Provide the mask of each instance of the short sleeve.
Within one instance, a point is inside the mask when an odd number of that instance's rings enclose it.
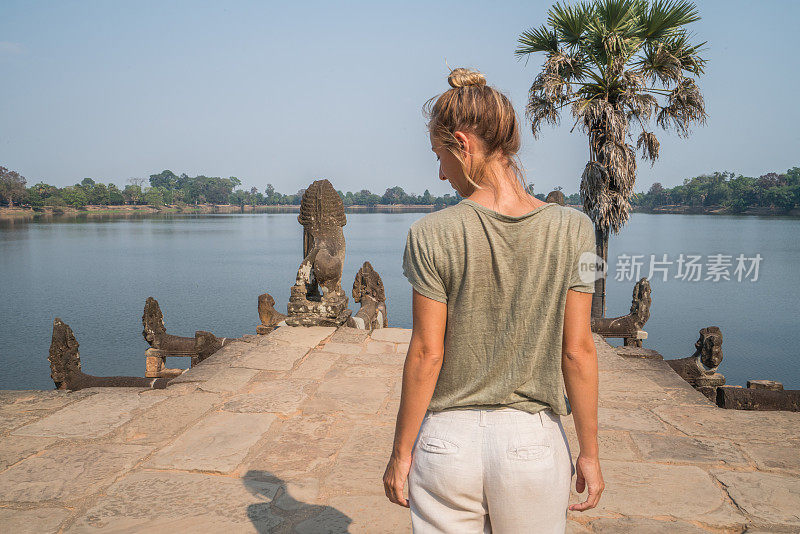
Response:
[[[596,250],[594,226],[591,220],[588,216],[581,212],[580,222],[576,237],[576,249],[575,260],[571,274],[571,279],[569,289],[581,292],[590,293],[594,293],[597,268],[595,265],[596,254]]]
[[[424,235],[419,228],[412,226],[409,230],[403,257],[403,273],[415,290],[424,296],[443,303],[447,303],[447,295],[442,278],[434,265],[431,248]]]

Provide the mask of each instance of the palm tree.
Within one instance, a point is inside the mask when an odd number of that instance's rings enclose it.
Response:
[[[705,61],[699,54],[705,42],[693,46],[685,26],[700,19],[693,2],[678,0],[594,0],[573,6],[557,3],[549,9],[547,24],[520,34],[516,55],[519,59],[541,51],[546,57],[542,70],[536,77],[529,91],[526,111],[534,137],[538,137],[542,124],[559,125],[562,108],[569,106],[575,121],[588,136],[589,160],[581,177],[580,194],[585,212],[595,223],[597,254],[607,263],[608,234],[618,232],[628,219],[636,172],[636,149],[642,149],[642,157],[654,163],[659,155],[659,142],[650,125],[652,120],[664,130],[673,129],[682,137],[689,137],[691,123],[705,124],[706,114],[703,98],[694,78],[703,74]],[[591,315],[602,318],[605,313],[605,280],[604,276],[596,282]],[[635,149],[627,140],[633,141],[633,128],[639,131]]]

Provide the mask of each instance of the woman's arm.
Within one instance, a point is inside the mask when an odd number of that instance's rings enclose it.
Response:
[[[443,360],[444,352],[444,339],[447,316],[447,304],[428,298],[413,290],[412,305],[413,329],[403,371],[401,399],[397,417],[395,435],[392,454],[383,477],[386,495],[391,501],[408,508],[408,500],[404,498],[403,491],[411,464],[412,449],[434,391]]]
[[[583,511],[596,507],[604,488],[604,484],[600,468],[597,437],[598,421],[598,370],[597,355],[591,331],[591,311],[592,293],[568,290],[565,308],[562,347],[562,371],[581,452],[576,462],[576,491],[581,494],[588,486],[588,495],[584,502],[569,506],[570,510]]]

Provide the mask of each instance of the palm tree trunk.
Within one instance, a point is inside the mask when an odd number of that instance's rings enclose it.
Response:
[[[605,317],[606,304],[605,301],[606,273],[604,271],[603,276],[598,277],[595,283],[595,291],[592,298],[592,302],[591,317]],[[595,226],[596,249],[596,253],[598,257],[602,258],[603,265],[607,265],[608,247],[608,232],[605,232]]]

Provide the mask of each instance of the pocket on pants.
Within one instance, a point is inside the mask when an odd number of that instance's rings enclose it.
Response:
[[[459,448],[457,444],[443,439],[431,436],[420,436],[418,445],[420,449],[426,452],[437,454],[451,454],[457,452]]]
[[[538,460],[549,457],[552,452],[550,445],[546,443],[532,443],[528,444],[522,443],[521,444],[513,445],[508,449],[507,453],[509,457],[515,460]]]

